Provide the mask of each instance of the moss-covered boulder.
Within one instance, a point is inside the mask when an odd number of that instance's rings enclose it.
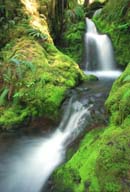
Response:
[[[1,113],[0,122],[1,126],[8,127],[10,122],[15,120],[10,116],[5,113],[11,108],[13,113],[17,116],[26,108],[27,110],[26,117],[37,116],[45,114],[53,119],[57,113],[58,108],[64,98],[66,90],[71,87],[75,86],[83,77],[77,65],[68,57],[64,55],[55,48],[54,45],[45,43],[43,48],[37,41],[31,38],[23,37],[21,39],[17,39],[11,48],[8,44],[2,51],[2,55],[5,63],[2,66],[3,79],[3,83],[1,86]],[[21,123],[21,121],[16,122],[14,123]],[[17,106],[19,108],[16,110]]]
[[[130,83],[130,63],[122,74],[115,82],[113,86],[109,96],[106,102],[106,106],[111,114],[111,122],[117,125],[119,125],[123,124],[126,120],[130,118],[130,89],[129,91]]]
[[[94,192],[99,192],[103,191],[108,192],[125,192],[123,191],[129,192],[129,175],[130,167],[129,163],[130,159],[130,149],[129,145],[130,139],[130,130],[126,123],[125,130],[123,127],[109,126],[108,128],[104,129],[99,128],[88,133],[86,135],[82,141],[77,152],[73,156],[67,163],[54,172],[53,176],[54,188],[53,192],[64,192],[68,191],[75,192],[83,192],[87,191]]]
[[[39,116],[48,117],[52,119],[57,118],[58,110],[62,102],[65,97],[66,90],[74,86],[85,78],[86,78],[79,68],[77,64],[71,59],[67,56],[62,53],[55,47],[52,39],[50,35],[47,23],[44,17],[39,14],[39,6],[38,1],[29,1],[28,4],[25,0],[21,0],[20,9],[23,16],[20,21],[20,15],[19,20],[15,25],[9,27],[8,33],[8,37],[6,40],[6,45],[2,47],[0,54],[1,58],[0,67],[1,68],[0,75],[0,127],[3,129],[7,129],[20,126],[30,121],[34,118]],[[12,5],[17,7],[16,3]],[[13,13],[11,15],[14,19]]]

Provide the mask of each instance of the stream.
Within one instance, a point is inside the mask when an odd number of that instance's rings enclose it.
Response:
[[[68,98],[63,104],[64,113],[61,122],[57,128],[51,133],[45,135],[37,136],[18,134],[5,134],[0,136],[0,192],[48,192],[45,187],[48,179],[56,168],[58,166],[65,161],[66,152],[71,143],[83,132],[95,127],[99,124],[100,125],[106,125],[108,122],[108,117],[104,107],[104,103],[108,95],[115,77],[116,78],[120,75],[120,71],[116,70],[113,51],[112,46],[110,40],[106,35],[99,35],[94,24],[90,19],[87,19],[87,28],[85,36],[86,52],[86,56],[84,65],[85,67],[85,73],[89,74],[96,74],[100,80],[88,83],[84,83],[68,92]]]

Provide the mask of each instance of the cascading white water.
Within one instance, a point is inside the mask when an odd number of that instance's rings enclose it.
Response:
[[[65,114],[61,124],[57,130],[53,134],[46,138],[34,142],[28,141],[18,144],[14,150],[14,157],[11,150],[11,157],[7,158],[9,162],[7,163],[6,167],[8,167],[8,172],[0,183],[0,191],[3,192],[40,192],[48,178],[56,167],[64,160],[66,148],[78,135],[83,129],[86,125],[90,117],[89,109],[84,107],[80,102],[76,101],[74,102],[71,100]],[[23,151],[23,148],[27,150]]]
[[[98,8],[100,9],[97,9],[93,15],[94,17],[100,15],[100,14],[102,10],[102,8]]]
[[[98,76],[113,76],[115,77],[120,75],[120,71],[117,71],[115,65],[114,54],[111,41],[107,35],[103,34],[99,34],[94,23],[91,19],[87,18],[86,19],[86,25],[85,44],[85,53],[86,57],[85,62],[85,70],[87,70],[89,74],[90,73],[96,74]]]

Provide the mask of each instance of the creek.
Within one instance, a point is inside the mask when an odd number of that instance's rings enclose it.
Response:
[[[106,35],[102,35],[98,33],[96,28],[93,22],[89,19],[87,19],[87,28],[85,36],[86,54],[84,65],[85,73],[96,74],[100,80],[88,83],[84,83],[76,88],[68,92],[68,98],[63,104],[64,114],[61,121],[60,125],[51,133],[41,136],[22,135],[12,134],[5,135],[0,137],[0,191],[3,192],[42,192],[40,191],[48,192],[45,186],[49,177],[56,168],[58,166],[65,161],[66,152],[71,143],[83,132],[87,131],[90,127],[93,128],[99,125],[107,125],[107,114],[104,107],[104,103],[109,93],[112,84],[114,79],[120,75],[120,71],[116,70],[113,51],[110,39]]]

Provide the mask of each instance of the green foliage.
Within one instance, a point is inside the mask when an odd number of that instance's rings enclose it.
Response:
[[[99,153],[100,147],[99,143],[100,137],[99,139],[95,139],[99,137],[99,135],[104,131],[102,130],[94,130],[89,133],[88,132],[82,141],[77,152],[74,155],[67,163],[60,168],[54,172],[53,177],[55,185],[55,191],[60,192],[60,190],[61,188],[64,192],[67,189],[74,192],[80,192],[87,191],[89,186],[89,191],[93,191],[98,192],[100,191],[97,179],[95,173],[95,165],[96,161],[95,161]],[[88,182],[88,186],[87,184]]]
[[[1,107],[0,107],[0,128],[13,128],[13,126],[19,126],[19,124],[34,116],[46,116],[53,119],[57,117],[60,105],[66,94],[66,90],[75,86],[76,84],[85,79],[86,80],[90,79],[82,73],[78,66],[74,61],[59,51],[54,45],[48,32],[47,23],[43,17],[40,17],[40,13],[39,14],[39,24],[41,25],[42,31],[45,29],[45,33],[42,33],[40,30],[32,28],[32,17],[26,14],[20,0],[19,3],[16,0],[12,0],[11,5],[9,0],[3,1],[4,11],[0,10],[1,21],[0,40],[2,49],[0,53],[0,56],[2,58],[2,62],[0,64],[0,89],[1,93],[0,101],[1,100]],[[55,27],[59,29],[59,25],[62,26],[63,28],[67,26],[67,30],[69,27],[74,22],[70,21],[70,25],[68,26],[68,22],[66,17],[66,21],[64,19],[64,10],[60,10],[62,3],[58,2],[59,7],[54,10],[55,6],[54,6],[55,2],[52,2],[53,4],[49,4],[50,2],[44,1],[39,1],[42,4],[42,8],[45,4],[52,6],[53,11],[57,11],[54,13],[56,16],[55,20]],[[84,18],[84,13],[81,7],[77,7],[77,1],[67,2],[69,9],[74,10],[75,24]],[[67,34],[68,41],[74,42],[76,39],[81,45],[81,40],[80,32],[77,33],[77,37],[72,38],[70,34]],[[79,25],[75,26],[73,34],[76,32],[76,28],[79,32],[84,30],[84,24],[79,23]],[[78,44],[76,48],[77,53],[79,53]],[[66,22],[66,25],[63,27],[64,21]],[[23,108],[28,110],[23,111]],[[2,33],[2,29],[5,33]],[[3,91],[7,89],[8,91]],[[67,6],[63,7],[66,8]],[[57,17],[60,16],[60,18]]]
[[[2,89],[2,92],[0,96],[0,106],[4,105],[5,103],[6,97],[9,91],[8,87],[7,89],[6,87],[3,91]]]
[[[79,21],[83,19],[85,16],[85,14],[82,6],[76,6],[75,9],[75,13],[76,17]]]
[[[14,41],[6,46],[2,51],[3,62],[1,64],[1,74],[4,81],[3,88],[7,87],[9,91],[5,97],[5,102],[4,108],[0,108],[0,114],[1,112],[0,121],[0,126],[4,128],[13,128],[16,121],[16,127],[25,120],[26,122],[28,119],[28,117],[41,116],[48,117],[52,119],[57,118],[58,114],[59,107],[65,96],[67,89],[75,86],[77,83],[85,78],[83,74],[77,65],[73,60],[66,56],[62,53],[52,44],[45,43],[41,45],[41,43],[33,38],[28,38],[24,36],[23,38]],[[28,109],[24,115],[19,115],[23,112],[23,107]],[[9,114],[6,110],[6,107],[10,111]],[[18,106],[18,112],[15,111]],[[5,119],[8,118],[8,120]]]
[[[11,58],[9,61],[11,64],[15,66],[17,74],[18,77],[21,78],[23,77],[23,75],[27,69],[29,69],[33,72],[37,71],[36,70],[36,67],[32,62],[28,61],[23,61],[16,58],[17,54],[16,56]]]
[[[84,10],[82,6],[77,6],[75,7],[73,8],[75,9],[66,9],[65,14],[65,18],[66,22],[72,23],[70,22],[74,21],[72,22],[77,23],[77,21],[81,21],[85,16]]]
[[[115,0],[114,2],[111,0],[109,0],[104,7],[100,15],[100,16],[95,17],[93,18],[100,32],[109,34],[112,40],[114,46],[115,52],[116,57],[118,64],[125,66],[129,63],[130,59],[130,55],[128,50],[130,49],[129,45],[130,37],[129,33],[130,25],[130,11],[129,0]]]
[[[40,39],[45,41],[49,38],[48,37],[47,35],[42,33],[40,30],[36,29],[30,29],[28,30],[27,31],[28,35],[33,37],[37,39]]]
[[[82,45],[84,32],[85,27],[85,23],[84,22],[80,22],[76,24],[71,24],[71,27],[70,25],[68,29],[64,34],[63,39],[65,46],[64,44],[64,48],[61,49],[61,50],[72,58],[77,62],[79,62],[81,59],[83,52],[83,43]]]
[[[97,128],[87,133],[81,142],[79,148],[76,153],[72,156],[70,160],[55,171],[53,175],[54,189],[55,192],[60,192],[61,187],[63,192],[69,190],[73,192],[84,192],[82,191],[99,192],[103,191],[108,192],[129,192],[130,178],[130,163],[129,165],[130,157],[130,148],[129,146],[130,140],[130,83],[129,79],[130,73],[130,63],[122,74],[114,83],[112,89],[106,102],[106,106],[108,110],[111,115],[110,123],[107,128]],[[71,169],[76,175],[71,174]]]
[[[56,29],[53,31],[55,36],[60,38],[55,38],[56,43],[61,51],[66,54],[70,57],[74,59],[76,62],[80,62],[81,60],[82,55],[83,51],[83,44],[82,46],[84,32],[85,30],[85,21],[84,23],[85,14],[83,6],[79,5],[78,5],[77,1],[70,1],[72,2],[67,2],[68,6],[64,9],[64,13],[63,13],[59,22],[52,24],[52,28]],[[58,14],[57,17],[59,16],[59,13],[56,14]],[[62,26],[59,26],[60,25]]]
[[[0,124],[2,128],[2,129],[6,130],[10,130],[8,129],[12,128],[14,129],[20,126],[23,121],[25,121],[25,119],[27,119],[29,113],[31,116],[31,110],[28,108],[19,108],[19,106],[15,106],[15,107],[6,108],[4,111],[4,114],[1,114],[0,120]]]
[[[1,1],[0,4],[0,27],[1,25],[0,30],[0,48],[8,42],[10,38],[13,38],[13,33],[15,32],[12,32],[12,34],[10,34],[12,30],[12,29],[16,28],[15,27],[21,19],[21,18],[25,18],[24,17],[22,13],[21,1],[16,2],[16,0],[12,0],[10,5],[10,1],[8,0],[4,1]]]
[[[102,14],[103,18],[104,18],[108,21],[119,21],[123,20],[126,15],[129,8],[128,7],[129,0],[117,0],[119,1],[115,0],[114,2],[111,0],[109,0],[105,7],[104,6],[103,12],[103,16]],[[109,9],[109,13],[107,12]],[[115,11],[116,9],[116,13]]]

